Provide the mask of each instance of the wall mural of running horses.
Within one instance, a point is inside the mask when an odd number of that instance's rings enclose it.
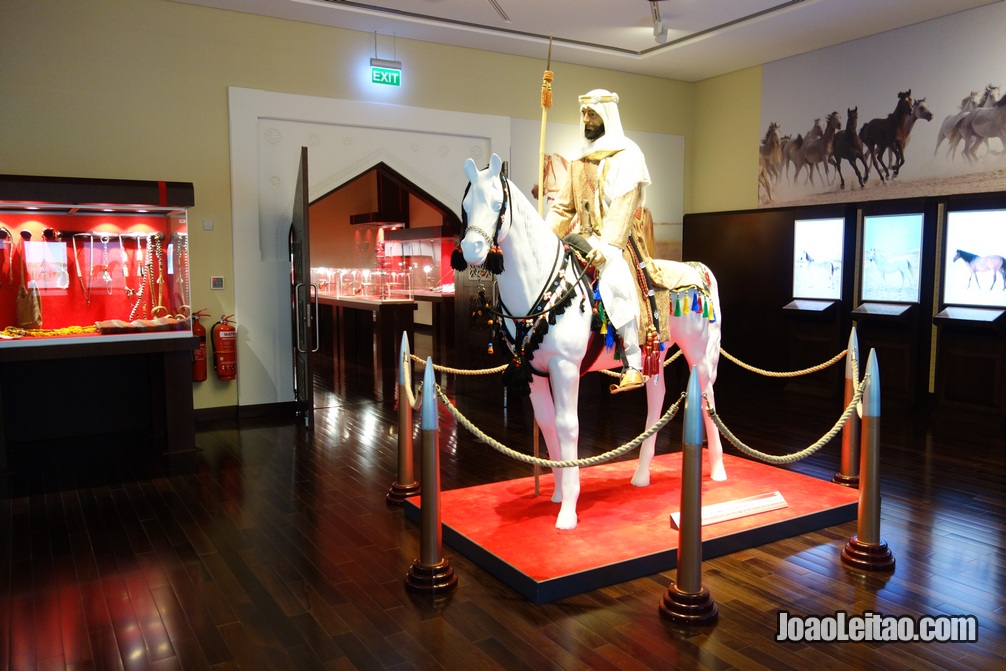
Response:
[[[1006,6],[996,4],[763,65],[762,74],[761,138],[759,142],[757,188],[760,207],[903,198],[1006,190],[1006,63],[1006,48],[1001,39],[1001,27],[1006,21]],[[936,34],[940,43],[956,45],[953,50],[931,48]]]

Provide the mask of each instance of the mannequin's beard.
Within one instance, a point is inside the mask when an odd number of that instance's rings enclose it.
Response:
[[[603,123],[598,126],[593,128],[585,126],[584,131],[584,135],[587,140],[592,142],[603,136],[605,132],[605,128]]]

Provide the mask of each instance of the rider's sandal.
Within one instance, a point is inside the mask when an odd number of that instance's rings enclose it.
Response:
[[[646,379],[639,370],[632,368],[628,368],[622,375],[618,383],[610,385],[609,390],[612,394],[624,392],[642,387],[645,383]]]

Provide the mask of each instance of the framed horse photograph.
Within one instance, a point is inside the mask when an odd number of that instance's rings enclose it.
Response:
[[[827,218],[823,219],[803,219],[794,221],[793,298],[841,300],[845,220],[841,218]]]
[[[943,266],[943,302],[947,305],[1006,308],[1006,229],[1006,209],[989,209],[991,210],[949,211],[946,220]]]
[[[921,213],[886,215],[866,215],[863,221],[863,251],[860,275],[861,301],[904,303],[918,303],[920,299],[920,268],[924,217]]]

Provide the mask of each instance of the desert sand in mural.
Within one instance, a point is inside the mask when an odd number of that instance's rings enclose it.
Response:
[[[837,179],[833,191],[802,196],[794,199],[770,203],[762,202],[761,207],[814,205],[823,204],[940,196],[968,193],[982,193],[1006,190],[1006,168],[987,172],[981,172],[965,175],[905,181],[896,178],[884,183],[878,183],[872,180],[866,188],[847,188],[843,190],[838,188]]]

